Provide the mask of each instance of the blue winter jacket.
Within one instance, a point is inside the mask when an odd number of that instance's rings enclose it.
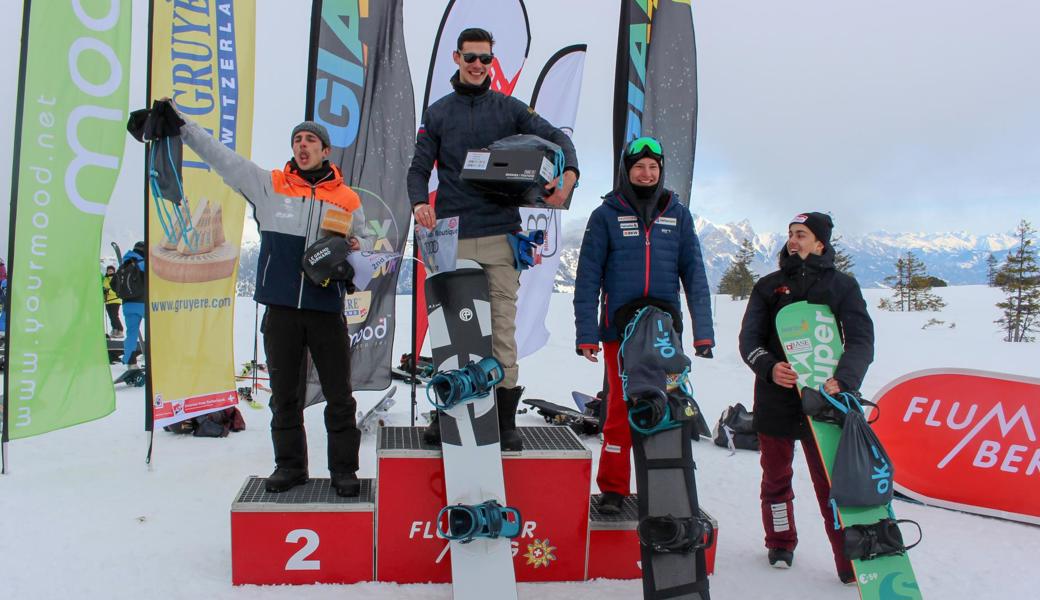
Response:
[[[614,324],[614,315],[619,308],[642,298],[650,298],[667,303],[681,319],[679,285],[681,280],[691,312],[695,347],[715,345],[710,303],[710,293],[699,243],[689,209],[680,203],[673,192],[664,208],[658,212],[647,227],[630,204],[615,190],[606,196],[602,204],[590,216],[581,247],[576,279],[574,302],[577,346],[619,339],[618,324]]]

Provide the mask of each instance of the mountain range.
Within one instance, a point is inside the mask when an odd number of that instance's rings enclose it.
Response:
[[[834,241],[835,245],[849,255],[853,262],[852,270],[862,286],[866,288],[885,287],[884,279],[894,273],[894,262],[908,251],[913,251],[925,264],[929,273],[953,285],[985,284],[987,268],[986,261],[991,252],[1001,263],[1008,252],[1016,246],[1016,238],[1012,232],[982,235],[965,232],[946,232],[938,233],[878,231],[858,236],[839,236]],[[786,239],[786,235],[776,232],[756,233],[748,219],[736,223],[718,224],[697,216],[695,224],[712,290],[716,290],[722,275],[733,261],[744,238],[751,241],[756,253],[751,267],[759,276],[776,269],[776,258]],[[561,263],[556,275],[555,291],[572,293],[584,223],[569,223],[564,228]],[[259,247],[258,242],[248,242],[243,245],[237,286],[238,294],[248,296],[253,293]],[[412,261],[405,261],[398,285],[398,293],[411,293]]]

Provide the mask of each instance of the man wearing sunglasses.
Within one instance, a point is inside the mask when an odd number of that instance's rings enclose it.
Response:
[[[562,147],[565,160],[562,187],[555,180],[546,187],[554,191],[544,201],[552,206],[562,206],[574,187],[579,175],[575,149],[569,137],[519,100],[491,90],[494,39],[485,29],[471,28],[461,32],[452,58],[460,69],[450,78],[454,91],[428,106],[418,131],[414,157],[408,173],[408,192],[417,224],[429,228],[434,227],[438,218],[459,217],[458,258],[476,260],[484,269],[489,282],[493,337],[493,355],[504,365],[505,377],[496,391],[502,448],[506,450],[522,450],[522,442],[515,428],[515,414],[523,389],[519,386],[515,334],[516,305],[520,273],[514,266],[514,255],[506,236],[521,229],[519,209],[490,201],[459,177],[468,150],[486,147],[496,140],[517,134],[534,134]],[[429,179],[435,162],[437,167],[438,185],[435,211],[428,201]],[[439,445],[439,429],[435,422],[427,429],[426,442]]]

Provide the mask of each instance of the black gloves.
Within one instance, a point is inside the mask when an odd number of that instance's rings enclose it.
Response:
[[[177,113],[169,101],[161,100],[155,100],[151,109],[143,109],[131,112],[127,124],[127,131],[140,142],[151,141],[165,137],[172,137],[179,136],[180,128],[185,122]]]
[[[695,348],[695,356],[700,358],[711,359],[713,358],[713,354],[711,346],[700,346]]]

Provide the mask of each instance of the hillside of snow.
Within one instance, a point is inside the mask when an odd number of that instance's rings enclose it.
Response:
[[[157,432],[152,466],[143,464],[148,441],[143,429],[144,388],[118,388],[116,412],[105,419],[9,444],[9,475],[0,476],[0,597],[15,599],[82,598],[124,599],[163,598],[276,600],[451,598],[450,585],[361,584],[353,586],[233,587],[230,582],[229,506],[247,475],[267,475],[273,466],[266,411],[241,407],[249,428],[224,439],[202,439]],[[855,600],[857,592],[838,583],[802,456],[795,459],[796,516],[801,536],[792,570],[774,570],[766,564],[758,502],[759,470],[757,453],[735,453],[701,442],[694,447],[700,502],[719,522],[718,554],[710,591],[715,599]],[[938,367],[961,367],[1033,375],[1040,360],[1040,344],[1004,344],[993,324],[999,292],[979,285],[938,290],[950,305],[941,313],[887,313],[873,309],[884,291],[866,291],[877,329],[877,356],[862,389],[869,397],[891,380],[913,370]],[[901,502],[894,504],[898,516],[920,522],[925,539],[911,554],[924,597],[935,599],[986,598],[1023,599],[1036,597],[1035,552],[1040,536],[1038,527]],[[521,383],[527,387],[526,397],[540,397],[568,405],[571,390],[596,391],[601,380],[601,368],[574,355],[571,295],[555,293],[547,321],[554,334],[547,347],[521,362]],[[694,361],[692,380],[697,399],[712,425],[726,406],[740,401],[750,406],[753,378],[736,353],[736,337],[744,303],[716,298],[716,359]],[[627,600],[640,597],[640,582],[599,580],[585,583],[519,584],[519,597],[526,600]],[[325,437],[320,407],[306,412],[312,476],[326,476]],[[253,353],[254,303],[239,298],[235,339],[237,363],[249,360]],[[399,298],[397,354],[407,350],[408,297]],[[374,436],[364,439],[361,455],[361,477],[375,476]],[[401,388],[390,424],[408,424],[407,389]],[[957,324],[955,328],[920,328],[932,317]],[[380,393],[357,392],[360,408],[368,408]],[[541,425],[543,420],[532,413],[517,416],[520,425]],[[584,438],[594,457],[598,457],[600,441]]]

